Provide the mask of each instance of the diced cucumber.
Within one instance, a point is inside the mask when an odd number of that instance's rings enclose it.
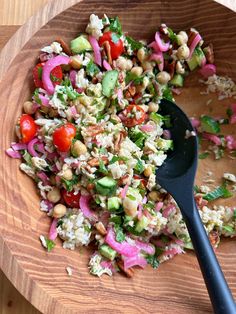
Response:
[[[115,191],[117,186],[116,182],[113,178],[109,177],[106,176],[96,182],[96,189],[99,194],[106,196],[112,195]]]
[[[109,97],[111,96],[117,82],[118,76],[118,71],[116,70],[110,70],[112,71],[107,71],[104,76],[102,82],[102,92],[104,96]]]
[[[168,140],[160,138],[159,138],[156,143],[158,148],[164,151],[166,151],[170,149],[173,149],[173,140]]]
[[[100,254],[104,256],[105,257],[110,260],[114,260],[114,259],[116,256],[117,252],[114,250],[109,246],[105,244],[104,244],[100,246],[99,250]]]
[[[216,134],[220,132],[220,127],[219,122],[215,121],[212,117],[205,115],[200,118],[201,122],[201,127],[202,131],[213,134]]]
[[[183,87],[184,79],[182,75],[180,74],[175,74],[173,78],[171,79],[170,84],[175,86],[178,87]]]
[[[187,63],[189,67],[190,71],[191,71],[195,70],[198,66],[198,62],[197,55],[194,53],[193,52],[191,59],[187,60]]]
[[[108,198],[108,200],[107,204],[108,210],[113,211],[111,212],[118,210],[119,210],[121,203],[121,199],[117,197],[110,197],[112,198]]]
[[[72,40],[70,43],[71,50],[73,54],[77,54],[81,53],[85,51],[92,51],[92,47],[90,43],[84,35],[82,35]]]
[[[204,58],[205,60],[205,55],[203,51],[200,47],[197,47],[194,51],[190,60],[187,60],[187,63],[189,67],[190,71],[192,71],[197,68],[197,67],[202,65],[202,62]]]
[[[148,225],[149,224],[149,220],[146,216],[142,216],[142,217],[137,223],[135,227],[135,231],[139,233],[143,231]]]

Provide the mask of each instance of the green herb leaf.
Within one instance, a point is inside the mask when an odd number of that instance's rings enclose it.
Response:
[[[112,164],[116,162],[117,161],[124,161],[125,162],[129,160],[127,157],[125,157],[113,156],[110,162],[110,164]]]
[[[235,233],[235,231],[232,226],[228,225],[224,225],[226,226],[222,226],[222,230],[223,228],[226,232],[231,233],[233,233],[231,234]]]
[[[44,236],[46,244],[48,252],[50,252],[55,246],[55,245],[54,241],[51,240],[45,237]]]
[[[173,42],[177,42],[177,36],[171,28],[168,28],[168,32],[170,40]]]
[[[135,201],[136,199],[134,196],[129,194],[130,195],[125,196],[131,200]]]
[[[141,174],[144,170],[144,166],[142,160],[138,159],[137,163],[134,168],[138,173],[139,174]]]
[[[118,17],[114,17],[116,18],[109,18],[110,23],[109,27],[110,31],[116,32],[117,34],[122,35],[122,29],[121,24]]]
[[[61,179],[63,184],[64,184],[67,191],[72,191],[75,184],[76,185],[79,181],[79,177],[77,175],[73,174],[73,176],[72,180],[67,180],[63,178]]]
[[[233,218],[236,219],[236,209],[234,209],[234,211]]]
[[[36,88],[33,94],[33,99],[34,99],[36,103],[41,104],[42,104],[41,99],[39,97],[39,90],[40,89]]]
[[[195,193],[199,193],[200,192],[200,188],[196,185],[194,185],[194,189],[193,187]]]
[[[144,145],[145,141],[148,137],[148,135],[146,133],[138,131],[134,129],[131,129],[129,133],[129,136],[132,141],[140,148],[142,149]]]
[[[112,216],[109,220],[109,222],[112,222],[117,226],[121,225],[122,221],[121,216],[116,215]]]
[[[99,161],[99,170],[98,168],[99,172],[100,172],[104,174],[107,174],[108,172],[107,168],[106,168],[103,160],[101,158]]]
[[[115,231],[116,237],[116,241],[120,243],[122,243],[125,239],[125,235],[122,228],[121,229],[120,225],[115,225],[114,229]]]
[[[86,71],[87,75],[91,76],[92,77],[96,75],[96,74],[100,72],[99,68],[98,67],[95,63],[92,62],[94,61],[90,61],[87,65],[86,67]]]
[[[154,269],[158,268],[159,264],[160,264],[156,256],[154,255],[148,255],[144,258],[146,258],[148,264],[150,264]]]
[[[137,41],[132,38],[128,36],[126,36],[127,43],[128,43],[133,51],[139,50],[139,49],[143,47],[143,44],[141,42]]]
[[[214,120],[212,117],[205,115],[200,118],[201,122],[201,125],[202,131],[213,134],[216,134],[220,132],[220,126],[219,122]]]
[[[230,118],[233,114],[233,112],[231,108],[228,108],[226,111],[227,116]]]
[[[199,154],[198,158],[200,159],[204,159],[208,157],[210,154],[209,152],[204,152],[200,154]]]
[[[222,198],[228,198],[232,196],[232,193],[227,189],[225,185],[221,185],[223,186],[219,186],[214,190],[210,192],[203,196],[204,199],[210,201],[217,200],[215,199]]]
[[[135,74],[131,72],[128,72],[127,71],[125,80],[126,84],[129,84],[132,80],[134,85],[138,85],[142,83],[144,78],[143,76],[137,77],[136,74]]]
[[[163,91],[162,93],[162,97],[168,100],[173,101],[173,95],[171,90],[167,85],[166,87]]]

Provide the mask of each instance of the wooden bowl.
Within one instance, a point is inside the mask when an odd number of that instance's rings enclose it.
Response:
[[[157,271],[148,267],[143,271],[137,270],[133,280],[119,275],[112,278],[104,276],[100,279],[89,275],[87,267],[88,257],[87,251],[64,251],[59,240],[52,253],[46,253],[39,241],[39,234],[47,234],[49,227],[49,218],[39,210],[39,199],[32,181],[19,170],[19,161],[8,158],[5,154],[5,150],[14,138],[14,125],[21,111],[23,102],[29,98],[32,90],[32,79],[31,72],[40,48],[59,36],[68,41],[77,35],[79,31],[83,31],[91,13],[116,15],[120,17],[124,30],[134,37],[150,39],[160,23],[166,23],[176,31],[193,27],[198,29],[207,42],[213,42],[218,72],[236,78],[236,15],[228,9],[210,0],[179,0],[175,1],[145,0],[95,1],[55,0],[50,3],[19,30],[3,50],[0,56],[1,64],[0,102],[1,132],[0,142],[1,146],[0,158],[1,162],[0,233],[0,265],[6,275],[20,292],[37,308],[44,313],[168,313],[210,313],[211,308],[203,280],[194,253],[188,253],[163,264]],[[200,94],[199,79],[195,76],[186,80],[187,87],[177,99],[177,103],[182,105],[189,115],[212,111],[214,115],[223,113],[232,100],[218,101],[214,95],[206,96]],[[234,240],[224,241],[216,252],[231,289],[236,297],[236,246]],[[208,159],[200,162],[198,176],[199,183],[209,170],[214,171],[215,177],[220,178],[224,171],[235,172],[235,160],[227,158],[218,162]],[[73,276],[69,278],[65,270],[68,265],[73,268]],[[235,200],[225,200],[222,204],[235,204]],[[227,129],[228,133],[235,134],[235,129]],[[206,103],[210,97],[213,101],[208,107]]]

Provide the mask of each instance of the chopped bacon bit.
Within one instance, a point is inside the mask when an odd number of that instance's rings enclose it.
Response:
[[[100,162],[99,158],[93,158],[91,159],[87,162],[89,166],[90,165],[92,167],[100,166],[99,165],[99,160]],[[108,163],[108,158],[106,156],[102,156],[101,158],[105,165],[109,164]]]

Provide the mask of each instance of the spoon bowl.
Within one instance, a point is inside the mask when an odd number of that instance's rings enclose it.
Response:
[[[203,275],[215,314],[236,314],[236,307],[232,295],[208,238],[206,231],[202,223],[194,198],[193,187],[197,166],[198,154],[198,143],[196,134],[192,126],[190,121],[184,112],[175,104],[167,100],[162,100],[160,107],[160,113],[163,115],[169,115],[172,126],[169,129],[174,146],[173,152],[168,155],[166,160],[163,165],[156,170],[156,179],[159,184],[172,195],[180,209],[184,219]]]

